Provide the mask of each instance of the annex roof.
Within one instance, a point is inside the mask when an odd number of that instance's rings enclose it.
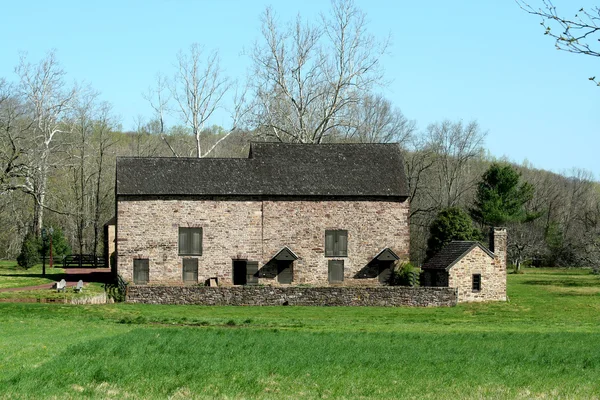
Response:
[[[422,269],[438,269],[449,270],[454,265],[463,257],[469,253],[474,247],[479,247],[492,258],[496,257],[492,252],[480,243],[475,241],[452,241],[441,249],[438,253],[422,265]]]
[[[408,190],[400,147],[396,144],[319,144],[251,143],[249,158],[166,158],[122,157],[117,159],[116,195],[258,195],[281,196],[359,196],[408,197]]]

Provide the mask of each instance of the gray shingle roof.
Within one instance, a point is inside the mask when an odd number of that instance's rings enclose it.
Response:
[[[366,196],[407,197],[408,192],[402,156],[398,144],[327,144],[315,145],[272,143],[252,143],[249,158],[230,158],[226,159],[208,158],[141,158],[125,157],[117,159],[117,195],[259,195],[282,196]]]
[[[480,243],[475,241],[452,241],[441,249],[438,253],[422,265],[422,269],[442,269],[447,270],[449,269],[464,256],[470,252],[473,248],[478,246],[492,258],[494,258],[494,254],[488,249]]]

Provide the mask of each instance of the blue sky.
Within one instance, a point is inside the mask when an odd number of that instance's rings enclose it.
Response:
[[[431,123],[445,119],[477,120],[487,133],[486,146],[492,155],[520,163],[526,160],[535,167],[565,173],[573,167],[588,169],[600,179],[600,88],[588,81],[589,76],[600,76],[600,59],[556,51],[550,38],[543,36],[539,18],[526,14],[512,0],[415,1],[356,0],[357,5],[367,13],[370,32],[381,38],[391,34],[392,44],[383,61],[388,85],[380,91],[423,129]],[[220,51],[223,66],[230,77],[244,79],[250,61],[243,51],[250,49],[260,35],[260,14],[270,4],[284,22],[299,13],[306,19],[314,19],[329,9],[329,1],[233,0],[61,1],[56,1],[6,2],[3,6],[3,20],[0,26],[0,76],[12,80],[20,51],[28,51],[30,61],[38,61],[49,49],[56,49],[59,61],[72,80],[87,82],[102,93],[102,98],[112,103],[125,129],[133,129],[136,116],[152,117],[150,107],[140,94],[154,83],[157,71],[172,76],[176,53],[195,42]],[[576,6],[566,0],[554,0],[559,11],[570,17],[580,6],[589,7],[597,3],[593,0],[579,1]],[[226,126],[228,122],[222,112],[211,122]]]

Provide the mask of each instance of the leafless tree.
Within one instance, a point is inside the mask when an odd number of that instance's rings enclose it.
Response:
[[[345,130],[344,135],[347,141],[366,143],[398,143],[403,147],[407,146],[416,130],[416,122],[406,118],[399,108],[394,108],[389,100],[380,95],[367,94],[351,107],[349,107],[349,119],[350,123]]]
[[[582,54],[595,57],[600,57],[600,47],[594,47],[600,43],[600,7],[597,6],[590,9],[580,8],[573,18],[569,18],[559,14],[556,7],[551,0],[541,0],[541,7],[534,7],[522,0],[515,0],[522,9],[530,14],[538,16],[542,18],[541,24],[544,29],[544,34],[552,37],[555,41],[555,45],[556,49],[578,54]],[[600,81],[593,77],[588,78],[600,86]],[[553,30],[553,27],[559,29]]]
[[[16,92],[13,86],[7,83],[4,79],[0,79],[0,194],[16,190],[25,188],[25,180],[30,176],[31,170],[31,165],[27,153],[26,132],[30,129],[32,124],[30,119],[26,118],[26,110],[22,100]]]
[[[210,53],[204,58],[204,50],[199,44],[192,44],[188,53],[180,51],[177,57],[177,72],[171,84],[171,92],[182,120],[191,129],[196,141],[196,154],[197,158],[206,157],[214,149],[216,145],[203,152],[202,150],[201,135],[207,122],[218,108],[221,107],[223,98],[233,84],[225,77],[220,65],[219,54],[215,51]]]
[[[167,138],[165,130],[165,115],[169,110],[168,106],[170,98],[171,97],[168,88],[168,80],[163,75],[159,73],[156,79],[156,86],[148,89],[147,93],[143,94],[143,96],[149,103],[154,112],[158,125],[158,133],[164,142],[175,157],[179,156]]]
[[[468,172],[472,165],[471,161],[482,155],[484,139],[487,133],[482,131],[476,121],[472,121],[465,125],[462,121],[452,122],[447,119],[441,122],[429,125],[426,132],[427,148],[436,155],[435,168],[435,178],[439,191],[432,191],[428,194],[435,197],[442,208],[458,206],[466,192],[474,188],[477,177]]]
[[[383,78],[380,60],[387,48],[387,41],[380,42],[367,32],[366,15],[350,0],[333,0],[330,16],[323,16],[319,24],[305,23],[299,16],[294,23],[281,28],[272,9],[267,8],[262,19],[262,42],[255,45],[251,55],[253,66],[251,86],[254,94],[254,104],[252,122],[259,134],[280,140],[303,143],[320,143],[339,132],[348,130],[356,121],[351,118],[351,109],[359,104]]]
[[[65,131],[64,119],[70,110],[77,91],[75,86],[68,86],[64,79],[65,73],[58,63],[55,53],[51,51],[37,64],[28,63],[26,56],[22,55],[16,70],[20,80],[20,91],[31,113],[34,124],[32,129],[33,159],[36,163],[33,173],[28,182],[28,193],[32,195],[35,200],[33,230],[36,235],[40,235],[43,224],[44,211],[46,207],[46,199],[49,168],[52,162],[51,156],[54,149],[56,136]]]

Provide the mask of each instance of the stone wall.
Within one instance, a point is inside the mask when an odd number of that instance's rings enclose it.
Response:
[[[452,306],[457,305],[457,290],[453,288],[427,287],[313,287],[238,286],[230,287],[179,286],[132,286],[128,288],[127,301],[132,303],[165,304],[221,305],[254,306],[269,306],[284,305],[307,306]]]
[[[328,285],[328,259],[344,259],[344,285],[379,285],[376,277],[364,279],[361,273],[380,250],[388,246],[403,260],[408,260],[409,250],[408,201],[393,201],[377,199],[324,199],[318,200],[281,198],[277,199],[208,197],[152,198],[127,197],[117,199],[117,235],[118,271],[126,281],[133,282],[133,260],[137,258],[149,258],[149,284],[176,285],[182,282],[182,257],[178,255],[178,227],[203,227],[203,253],[198,257],[198,282],[203,283],[206,279],[217,277],[220,285],[232,285],[232,260],[258,261],[261,269],[283,246],[287,246],[300,257],[294,263],[293,285],[301,284]],[[348,257],[324,257],[325,233],[326,229],[344,229],[348,231]],[[259,283],[278,285],[276,276],[259,273]]]
[[[449,279],[448,286],[453,287],[458,289],[458,302],[465,302],[499,300],[506,301],[506,268],[502,258],[498,257],[492,257],[476,245],[469,253],[464,256],[454,265],[449,270]],[[478,291],[473,291],[473,274],[481,274],[481,289]]]

